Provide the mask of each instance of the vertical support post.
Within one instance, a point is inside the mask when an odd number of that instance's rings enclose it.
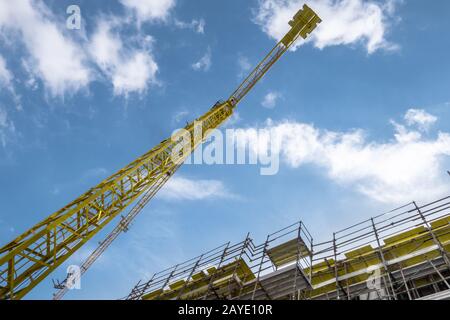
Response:
[[[216,273],[212,275],[208,284],[207,290],[203,298],[203,300],[206,300],[208,296],[210,290],[212,289],[214,280],[216,275],[216,274],[221,267],[223,262],[224,261],[227,254],[227,251],[230,245],[230,242],[228,242],[222,253],[221,258],[217,267],[217,269]],[[217,298],[219,298],[218,296]]]
[[[141,280],[139,280],[137,284],[135,286],[131,291],[129,295],[126,298],[126,300],[134,300],[134,299],[137,295],[138,287],[140,286]],[[139,297],[141,296],[143,295],[139,295]],[[54,296],[56,295],[55,293]]]
[[[391,288],[394,300],[397,300],[396,293],[393,284],[392,279],[393,277],[390,272],[388,267],[383,253],[381,244],[376,227],[375,223],[373,218],[371,218],[371,221],[374,232],[375,237],[377,242],[378,248],[377,248],[381,259],[385,270],[386,271],[389,284],[390,288]],[[386,290],[388,291],[388,289],[386,286]]]
[[[429,275],[428,278],[430,282],[431,284],[432,282],[432,288],[433,286],[434,293],[436,293],[440,292],[439,288],[438,287],[436,280],[435,282],[435,277],[433,275]]]
[[[228,283],[229,289],[229,293],[231,297],[231,283],[234,277],[235,277],[240,280],[240,279],[236,277],[236,274],[238,270],[241,265],[241,260],[247,248],[250,238],[250,233],[248,233],[241,250],[237,260],[237,263],[232,274],[232,276],[229,281]]]
[[[292,299],[295,300],[295,293],[297,289],[297,280],[299,269],[300,251],[300,243],[302,222],[299,222],[299,225],[297,239],[297,253],[295,269],[294,282],[292,295]]]
[[[139,295],[137,298],[141,299],[141,298],[146,292],[149,288],[156,274],[153,274],[151,279],[146,283],[145,283],[139,293],[134,293],[134,295],[129,299],[133,299],[136,298],[136,294],[140,294]],[[141,281],[139,281],[137,285],[135,286],[136,292],[138,289],[136,288],[138,288]],[[133,292],[132,293],[133,295]]]
[[[441,255],[448,267],[450,268],[450,260],[447,254],[442,245],[442,244],[436,236],[432,229],[432,227],[426,219],[422,212],[418,206],[415,201],[413,203],[415,207],[426,227],[429,233],[432,237],[433,241],[438,247]]]
[[[53,258],[53,264],[57,263],[56,262],[57,250],[58,243],[57,242],[57,230],[56,225],[53,229],[53,254],[52,252]]]
[[[419,298],[420,298],[420,296],[418,292],[417,288],[414,281],[412,279],[411,282],[410,282],[412,286],[412,291],[416,299]]]
[[[311,286],[312,286],[313,269],[313,261],[314,251],[313,238],[311,238],[311,243],[310,260],[310,270],[309,275]]]
[[[334,261],[334,267],[335,279],[337,296],[337,300],[340,300],[339,283],[338,276],[337,257],[337,252],[336,237],[336,233],[333,233],[333,243]]]
[[[246,251],[248,248],[248,253],[250,253],[251,257],[247,254],[246,255],[249,260],[250,264],[253,260],[253,247],[252,249],[253,242],[251,238],[249,238],[245,246]],[[241,297],[247,281],[250,274],[246,274],[242,280],[242,285],[236,298],[241,301]],[[251,269],[251,265],[249,265],[248,267],[250,270],[250,272],[253,276],[253,272]],[[242,255],[245,254],[245,250]]]
[[[164,289],[168,284],[175,273],[179,265],[176,265],[170,274],[167,278],[166,280],[161,288],[161,290],[165,290]],[[161,294],[157,296],[159,297],[158,298],[162,295]]]
[[[49,256],[50,256],[51,252],[51,239],[50,230],[47,234],[46,239],[46,255]]]
[[[347,277],[346,283],[347,299],[347,300],[351,300],[350,291],[349,283],[349,279]],[[347,264],[344,260],[344,271],[347,276],[348,269],[347,271]]]
[[[262,255],[258,270],[257,276],[255,281],[255,285],[253,291],[251,300],[254,301],[257,288],[257,287],[259,283],[260,276],[264,262],[267,249],[270,237],[271,236],[267,236],[266,241],[265,241],[262,253]]]
[[[399,265],[400,271],[404,284],[409,300],[413,300],[411,295],[410,290],[407,283],[406,279],[404,275],[403,269],[400,263]]]

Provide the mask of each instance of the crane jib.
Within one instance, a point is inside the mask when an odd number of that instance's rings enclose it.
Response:
[[[189,154],[183,154],[179,161],[173,161],[171,155],[176,146],[176,142],[167,139],[104,181],[30,229],[0,249],[0,299],[21,299],[75,252],[141,196],[145,195],[138,206],[132,209],[123,222],[128,226],[130,222],[170,178]],[[195,142],[191,152],[196,146],[204,141],[208,132],[221,126],[233,113],[234,108],[299,37],[306,38],[322,20],[305,4],[289,22],[291,29],[250,74],[227,101],[216,105],[198,119],[203,125],[202,136]],[[94,252],[97,257],[115,239],[115,235],[106,240],[99,249]],[[83,268],[83,272],[96,260],[92,256]],[[194,132],[194,123],[190,123],[185,129]]]

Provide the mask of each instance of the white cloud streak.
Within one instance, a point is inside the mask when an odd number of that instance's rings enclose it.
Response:
[[[93,59],[102,71],[111,81],[116,95],[122,95],[126,96],[133,92],[142,93],[146,91],[150,85],[156,83],[156,75],[158,71],[158,66],[149,52],[149,48],[153,39],[149,36],[143,39],[144,48],[126,48],[121,38],[118,33],[113,31],[117,23],[112,16],[110,19],[100,20],[89,45],[89,51]]]
[[[178,111],[173,115],[172,120],[173,123],[176,124],[180,123],[183,119],[187,119],[186,118],[189,114],[189,112],[185,110],[180,110],[182,111]]]
[[[402,204],[414,200],[422,201],[431,200],[448,194],[450,190],[445,164],[450,163],[450,133],[440,132],[433,138],[424,137],[421,133],[403,125],[396,125],[394,138],[387,142],[368,141],[364,130],[357,130],[346,132],[336,132],[318,129],[312,125],[291,121],[275,123],[269,120],[261,130],[274,133],[277,138],[281,159],[292,168],[299,168],[305,165],[314,165],[322,170],[327,177],[336,183],[348,186],[376,201],[391,204]],[[259,141],[258,148],[252,151],[266,153],[267,143]],[[245,131],[249,137],[254,137],[256,128],[249,128]]]
[[[194,19],[190,22],[186,22],[176,19],[174,20],[174,24],[177,28],[184,29],[188,29],[192,30],[197,33],[202,34],[204,34],[206,24],[204,19]]]
[[[125,60],[124,63],[118,66],[113,76],[113,81],[114,91],[116,95],[126,95],[133,92],[143,93],[147,88],[149,83],[155,83],[158,66],[152,57],[152,56],[142,51],[136,51],[131,54],[130,59]]]
[[[212,56],[211,49],[209,46],[206,52],[202,58],[200,58],[200,60],[192,64],[192,66],[193,70],[198,71],[202,71],[206,72],[210,70],[212,63]]]
[[[280,94],[277,92],[272,91],[272,92],[267,93],[264,97],[262,102],[261,103],[264,108],[271,109],[275,108],[276,105],[279,98],[280,98]]]
[[[26,51],[21,64],[28,75],[28,80],[22,81],[26,86],[34,90],[39,87],[38,81],[42,82],[47,93],[54,97],[77,93],[81,90],[87,88],[92,81],[98,79],[99,74],[95,67],[96,64],[104,76],[102,80],[107,79],[112,83],[115,95],[122,95],[126,96],[131,93],[144,93],[150,85],[156,83],[156,74],[158,70],[158,66],[150,52],[150,47],[153,42],[151,37],[142,35],[138,28],[138,35],[127,39],[125,45],[120,36],[124,24],[129,24],[133,19],[131,15],[123,17],[101,16],[97,19],[97,26],[93,34],[88,37],[82,37],[66,32],[64,19],[55,16],[43,2],[29,0],[13,1],[1,1],[0,3],[0,31],[11,46],[18,40],[23,44]],[[176,3],[172,0],[156,1],[150,0],[142,1],[122,0],[123,4],[139,17],[142,21],[165,20]],[[4,59],[0,59],[0,85],[9,85],[17,105],[20,105],[20,97],[15,94],[11,84],[12,77],[5,64]]]
[[[1,55],[0,58],[0,85],[3,87],[9,87],[11,86],[11,82],[13,78],[12,74],[11,73],[7,68],[6,63],[3,57]]]
[[[175,5],[175,0],[120,0],[121,3],[135,14],[139,22],[139,23],[148,22],[158,21],[163,21],[167,19],[169,15],[171,10]]]
[[[423,131],[428,131],[428,130],[432,124],[433,125],[438,119],[437,117],[430,114],[425,111],[426,110],[420,109],[412,109],[408,110],[404,117],[408,125],[413,126],[411,125],[416,125]]]
[[[8,114],[4,108],[0,105],[0,144],[4,149],[6,146],[8,141],[16,132],[15,126],[13,122],[9,119]]]
[[[171,178],[159,193],[158,196],[166,200],[198,200],[225,198],[233,198],[234,196],[228,191],[223,182],[216,180],[194,180],[176,176]]]
[[[14,122],[10,119],[8,114],[5,108],[0,104],[0,145],[5,148],[9,139],[16,133]],[[0,56],[0,88],[5,88],[10,91],[17,103],[20,103],[20,97],[16,95],[14,87],[12,82],[13,80],[13,76],[11,72],[7,69],[6,62],[2,56]],[[18,109],[22,108],[19,105]]]
[[[238,59],[239,74],[238,75],[239,78],[242,78],[247,75],[247,73],[251,70],[252,66],[252,65],[247,57],[245,56],[240,55]]]
[[[85,56],[80,47],[61,32],[64,28],[63,24],[58,25],[57,20],[47,7],[42,3],[29,0],[23,0],[21,1],[0,1],[0,27],[2,32],[7,33],[11,37],[21,39],[28,52],[27,63],[33,75],[39,77],[44,83],[46,87],[53,96],[62,95],[68,92],[75,92],[86,86],[91,81],[91,73],[87,65]]]
[[[381,49],[392,50],[399,47],[385,39],[390,23],[394,20],[393,16],[398,0],[387,0],[383,2],[368,0],[285,0],[260,0],[254,20],[269,36],[277,40],[281,39],[290,27],[287,23],[302,6],[306,2],[323,20],[306,42],[311,42],[318,48],[322,49],[329,46],[363,44],[369,54]],[[305,41],[298,41],[293,50],[305,43]]]

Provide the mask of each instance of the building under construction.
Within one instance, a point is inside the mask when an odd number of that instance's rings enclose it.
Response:
[[[306,299],[321,300],[450,300],[450,262],[448,253],[450,246],[450,197],[448,197],[419,207],[415,202],[333,233],[328,241],[317,244],[304,224],[299,222],[269,235],[263,243],[255,243],[249,234],[243,241],[233,244],[229,242],[197,257],[155,274],[147,281],[139,282],[126,299],[161,300],[208,300],[212,299],[233,300],[272,300],[283,299],[302,300]]]

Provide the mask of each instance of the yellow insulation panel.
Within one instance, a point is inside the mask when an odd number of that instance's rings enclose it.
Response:
[[[176,298],[180,293],[180,289],[184,288],[181,298],[184,299],[193,299],[206,293],[208,286],[210,283],[211,277],[214,277],[213,282],[214,287],[219,288],[226,285],[231,282],[236,281],[243,283],[255,279],[255,276],[244,260],[240,259],[235,261],[220,268],[212,267],[208,269],[208,276],[203,271],[193,275],[191,280],[186,283],[186,281],[182,279],[169,284],[170,290],[165,290],[159,289],[144,296],[143,297],[144,300],[149,300],[162,299],[167,300]]]
[[[435,221],[431,223],[432,229],[436,229],[442,227],[449,227],[450,223],[450,216],[447,216],[443,218]]]
[[[398,234],[388,238],[383,239],[384,243],[387,245],[392,245],[397,244],[415,239],[416,238],[420,235],[427,232],[426,228],[424,226],[420,226],[411,230]]]
[[[294,239],[267,250],[267,254],[272,262],[276,267],[280,267],[286,265],[295,261],[300,257],[310,256],[311,254],[309,250],[306,246],[304,242],[299,238]]]
[[[373,251],[374,250],[371,245],[368,245],[361,248],[345,253],[345,256],[349,259],[354,258]]]

